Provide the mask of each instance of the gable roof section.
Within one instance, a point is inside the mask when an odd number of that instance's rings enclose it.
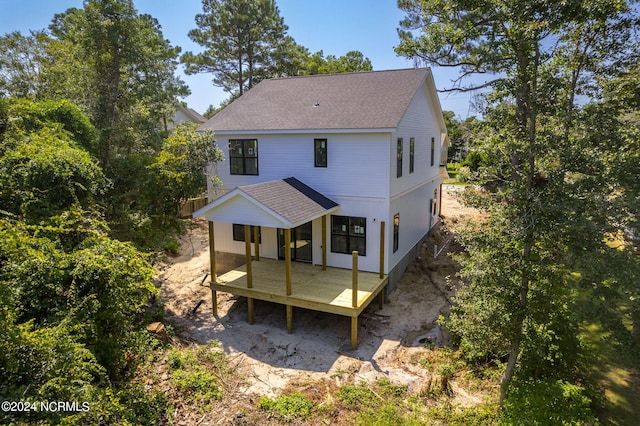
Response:
[[[210,221],[215,221],[255,225],[278,228],[293,228],[329,213],[337,209],[339,205],[294,177],[238,187],[194,213],[192,217],[203,217]]]
[[[430,73],[428,68],[384,71],[360,72],[326,75],[318,75],[264,80],[236,100],[202,125],[200,129],[211,129],[218,132],[240,131],[278,130],[336,129],[392,129],[396,128],[415,94]]]

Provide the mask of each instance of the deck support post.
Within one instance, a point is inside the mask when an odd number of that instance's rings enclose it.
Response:
[[[326,235],[327,231],[327,216],[323,215],[321,219],[322,233],[322,238],[321,236],[322,244],[322,269],[324,272],[327,268],[327,253],[326,251],[327,239]]]
[[[379,269],[379,278],[383,279],[384,275],[384,260],[385,238],[385,222],[381,220],[380,225],[380,246]]]
[[[254,299],[252,298],[247,298],[248,319],[247,320],[250,325],[254,325]]]
[[[214,238],[214,222],[208,220],[209,247],[210,255],[210,275],[212,284],[217,282],[216,265],[215,247]],[[217,304],[217,293],[211,285],[212,301],[212,307],[213,315],[216,316],[218,315]]]
[[[286,289],[286,295],[288,296],[292,294],[291,283],[291,231],[289,228],[285,228],[284,231],[285,260]]]
[[[246,266],[246,278],[247,288],[252,288],[252,271],[251,248],[251,240],[250,225],[245,224],[244,227],[245,244]],[[248,320],[249,324],[254,324],[254,303],[253,298],[247,298]]]
[[[353,250],[352,255],[352,307],[358,307],[358,252]]]
[[[358,327],[358,318],[358,316],[351,317],[351,346],[352,350],[353,350],[357,349]]]
[[[252,288],[252,265],[251,252],[250,229],[250,225],[244,225],[245,235],[245,247],[246,267],[246,271],[247,275],[246,276],[247,288]]]
[[[293,328],[292,330],[293,312],[293,307],[290,305],[286,305],[286,312],[287,332],[288,334],[292,334]]]
[[[258,226],[254,226],[253,234],[254,242],[254,250],[255,260],[258,261],[260,260],[259,238],[259,228]]]

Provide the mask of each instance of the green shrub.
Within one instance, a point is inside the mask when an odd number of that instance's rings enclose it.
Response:
[[[345,404],[346,406],[354,408],[359,407],[371,407],[378,404],[379,398],[366,384],[362,383],[360,384],[346,385],[341,388],[340,389],[337,394],[337,398]]]
[[[388,378],[384,377],[377,381],[376,385],[379,389],[381,394],[386,396],[395,397],[402,397],[406,396],[408,389],[408,385],[396,385],[391,382]]]
[[[401,409],[396,405],[391,402],[385,404],[381,407],[377,408],[370,408],[359,414],[355,423],[359,426],[411,426],[425,424],[413,416],[408,418],[401,413]]]
[[[448,426],[487,426],[499,424],[499,417],[498,413],[499,407],[497,404],[482,404],[469,407],[455,406],[448,405],[432,407],[427,411],[426,416],[430,421],[426,424],[444,424]]]
[[[173,255],[177,255],[178,254],[180,249],[180,245],[179,241],[174,238],[170,237],[168,237],[163,243],[163,247],[162,245],[163,250]]]
[[[560,380],[549,379],[537,380],[531,379],[526,381],[513,383],[508,397],[503,408],[503,420],[505,424],[532,425],[588,425],[599,424],[591,409],[591,399],[585,395],[585,391],[583,387]]]
[[[258,401],[258,408],[267,412],[270,417],[274,416],[286,422],[289,422],[297,418],[305,419],[310,417],[313,406],[312,402],[299,392],[294,392],[290,394],[281,395],[274,399],[263,397]]]
[[[222,393],[217,384],[217,377],[211,373],[202,368],[194,369],[179,369],[173,372],[171,380],[187,401],[191,401],[201,403],[205,403],[222,398]]]

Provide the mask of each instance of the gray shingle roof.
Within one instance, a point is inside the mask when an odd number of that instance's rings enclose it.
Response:
[[[295,223],[305,222],[312,218],[317,217],[323,214],[328,210],[338,206],[338,204],[313,189],[295,178],[291,177],[283,180],[277,180],[239,187],[237,189],[242,191],[269,209],[275,212],[290,222]]]
[[[364,72],[283,78],[264,80],[243,95],[202,125],[200,129],[211,129],[215,131],[288,130],[323,129],[362,129],[395,128],[399,123],[411,100],[429,72],[428,68]]]

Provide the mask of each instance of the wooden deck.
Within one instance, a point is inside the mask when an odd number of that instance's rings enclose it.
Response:
[[[261,260],[251,262],[252,278],[252,287],[247,289],[247,267],[243,265],[218,277],[216,282],[211,283],[214,299],[216,290],[248,298],[249,322],[253,322],[253,299],[268,301],[287,305],[287,326],[290,333],[292,328],[292,307],[297,307],[352,317],[351,337],[353,349],[357,344],[357,317],[378,295],[381,306],[384,295],[384,288],[388,282],[388,276],[379,277],[378,273],[365,272],[359,271],[357,279],[357,297],[353,298],[352,270],[335,268],[323,270],[321,266],[292,262],[291,269],[291,295],[286,295],[285,270],[285,262],[262,258]]]

